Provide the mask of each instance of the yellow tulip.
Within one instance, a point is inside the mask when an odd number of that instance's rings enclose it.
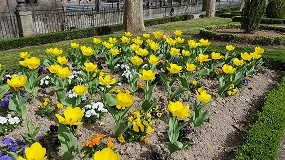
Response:
[[[175,36],[181,36],[183,32],[180,30],[176,30],[173,32]]]
[[[185,39],[180,37],[176,37],[178,38],[175,38],[176,42],[179,43],[184,43]]]
[[[154,51],[157,51],[159,48],[160,47],[158,43],[154,42],[153,42],[149,44],[151,49]]]
[[[188,46],[190,46],[190,47],[195,49],[196,48],[199,46],[199,42],[198,44],[195,40],[189,40],[188,42]]]
[[[200,53],[197,58],[198,62],[203,63],[204,62],[206,62],[212,59],[209,59],[209,56],[204,54]]]
[[[74,49],[79,47],[79,44],[74,42],[73,41],[70,45],[72,49],[73,48]]]
[[[121,54],[120,53],[119,49],[112,48],[111,47],[110,52],[113,56],[119,55],[117,54]]]
[[[62,65],[64,64],[67,65],[68,64],[68,60],[64,55],[63,57],[59,56],[58,58],[57,56],[57,62]]]
[[[231,51],[232,51],[236,48],[232,45],[226,45],[226,50]]]
[[[223,72],[227,74],[233,74],[236,70],[237,69],[232,66],[227,64],[224,64],[222,68]]]
[[[59,122],[60,123],[66,125],[71,125],[69,126],[76,125],[80,125],[84,123],[80,121],[84,114],[82,110],[80,109],[82,108],[77,107],[73,108],[71,107],[67,107],[63,112],[64,117],[59,114],[55,114],[55,115],[57,118]]]
[[[32,58],[27,58],[23,61],[20,61],[19,63],[24,66],[27,67],[32,70],[33,69],[37,69],[40,65],[40,59],[35,57],[30,57]]]
[[[62,50],[58,48],[50,48],[46,50],[46,53],[51,54],[56,56],[60,56],[58,55],[62,54],[63,50]]]
[[[99,82],[102,84],[100,85],[109,86],[113,84],[116,83],[116,78],[112,78],[112,80],[110,75],[106,75],[103,77],[104,76],[99,76]]]
[[[118,41],[116,40],[118,39],[110,37],[109,39],[109,43],[114,44]]]
[[[180,49],[172,48],[170,50],[170,54],[171,56],[175,56],[180,55]]]
[[[103,150],[95,152],[94,156],[94,160],[120,160],[120,155],[114,152],[111,148],[107,147],[108,148],[104,148]]]
[[[166,38],[166,42],[171,46],[174,46],[176,44],[176,40],[175,40],[171,38]]]
[[[150,55],[149,62],[151,65],[157,65],[160,61],[160,60],[157,56],[153,55]]]
[[[253,59],[257,59],[261,58],[262,55],[257,52],[252,52],[254,53],[250,53],[250,55],[252,58]]]
[[[241,58],[245,61],[250,61],[252,58],[252,56],[246,52],[245,53],[241,53]]]
[[[159,39],[163,36],[163,32],[155,31],[157,32],[153,32],[153,34],[155,38],[155,39]]]
[[[147,70],[143,69],[142,74],[139,74],[140,79],[146,81],[150,81],[155,79],[155,72],[151,70]]]
[[[182,55],[185,56],[190,56],[191,53],[189,52],[191,51],[183,50],[182,51]]]
[[[121,38],[122,43],[129,43],[130,42],[130,38],[123,36]]]
[[[17,76],[19,75],[13,75],[12,78],[7,80],[8,87],[9,86],[13,88],[17,91],[17,90],[25,85],[27,78],[23,75]]]
[[[188,64],[187,62],[186,66],[186,70],[190,72],[194,71],[196,69],[196,65],[194,64]]]
[[[27,52],[20,52],[19,56],[24,59],[31,57],[29,56],[31,55]]]
[[[148,50],[146,49],[139,48],[135,51],[136,53],[137,54],[141,56],[144,57],[148,55]]]
[[[84,65],[84,69],[88,72],[96,72],[97,70],[97,65],[92,63],[93,62],[85,62]]]
[[[196,90],[197,99],[201,102],[206,103],[210,102],[211,99],[211,95],[206,92],[206,91],[201,88],[199,88],[197,92]]]
[[[264,49],[258,46],[256,47],[255,48],[255,52],[258,54],[263,54],[264,53]]]
[[[106,42],[104,42],[102,43],[105,48],[110,49],[114,46],[112,43]]]
[[[136,44],[140,46],[143,42],[143,39],[142,41],[140,37],[135,37],[137,38],[133,38],[132,41]]]
[[[57,73],[58,69],[63,67],[59,66],[61,65],[55,64],[57,65],[52,65],[48,67],[48,68],[51,73]]]
[[[88,56],[90,56],[94,54],[94,50],[90,47],[85,46],[81,46],[80,48],[83,55]]]
[[[211,54],[211,58],[215,60],[222,59],[225,57],[223,56],[219,53],[212,52]]]
[[[97,45],[101,43],[101,42],[100,38],[93,38],[93,43],[95,43]]]
[[[125,34],[127,37],[131,37],[132,35],[132,33],[130,32],[125,32]]]
[[[64,68],[61,67],[57,69],[57,75],[62,78],[66,78],[70,76],[71,72],[71,71],[68,67],[64,67]]]
[[[143,34],[143,37],[147,39],[151,38],[150,37],[150,34]]]
[[[132,64],[137,65],[137,66],[143,63],[143,59],[142,59],[138,56],[135,56],[131,57],[131,60]]]
[[[123,110],[127,107],[131,106],[132,105],[134,101],[134,97],[131,96],[129,91],[127,89],[125,92],[121,91],[117,94],[116,98],[117,102],[116,107],[119,109],[123,109]]]
[[[45,160],[47,159],[46,154],[46,149],[42,147],[40,143],[37,142],[33,143],[30,147],[26,147],[25,150],[25,154],[26,158],[24,158],[21,156],[18,157],[17,160]]]
[[[168,105],[168,109],[171,113],[171,114],[179,119],[182,119],[180,120],[188,118],[190,115],[190,111],[189,106],[185,105],[185,106],[181,103],[183,102],[177,101],[175,102],[170,102]]]
[[[81,96],[87,92],[88,88],[87,86],[83,85],[77,85],[76,87],[75,85],[73,89],[74,91],[77,95]]]
[[[240,66],[244,64],[244,61],[241,59],[240,61],[238,58],[234,58],[233,60],[233,64],[237,66]]]
[[[200,45],[205,46],[209,46],[210,44],[209,40],[208,39],[204,40],[206,39],[200,39],[199,41]]]
[[[167,69],[171,72],[169,73],[175,74],[180,73],[178,72],[182,72],[180,71],[184,68],[183,67],[176,64],[171,63],[169,68],[168,66]]]
[[[139,49],[140,47],[140,46],[134,43],[131,45],[130,44],[130,49],[133,51],[135,51]]]

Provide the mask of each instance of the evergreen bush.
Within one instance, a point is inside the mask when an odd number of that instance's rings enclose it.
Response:
[[[271,0],[268,4],[266,10],[266,16],[269,18],[281,18],[285,17],[285,0]]]

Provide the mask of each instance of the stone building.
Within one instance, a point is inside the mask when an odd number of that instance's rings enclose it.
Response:
[[[61,8],[62,0],[26,0],[26,2],[31,10],[56,10]],[[16,0],[0,0],[0,12],[14,12],[15,10],[16,4],[17,4]]]

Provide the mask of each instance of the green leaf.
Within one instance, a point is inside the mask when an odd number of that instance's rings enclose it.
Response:
[[[188,83],[186,79],[186,78],[181,77],[179,78],[181,83],[184,88],[188,88]]]
[[[177,89],[171,94],[170,99],[171,100],[177,96],[178,95],[188,90],[187,88],[179,88]]]
[[[5,85],[0,85],[0,99],[2,99],[9,90],[10,88],[8,85],[4,84]]]
[[[123,122],[116,124],[116,126],[114,128],[114,132],[116,136],[118,136],[122,134],[127,130],[129,126],[124,122]]]
[[[117,104],[116,95],[114,94],[108,94],[110,93],[106,94],[105,93],[106,105],[111,106],[115,106]]]
[[[151,109],[156,106],[157,103],[155,102],[151,104],[148,100],[145,100],[142,104],[141,106],[145,113],[146,113]]]
[[[202,125],[206,119],[208,119],[209,114],[208,111],[207,111],[203,112],[203,113],[199,115],[197,119],[195,119],[194,127],[198,127]]]

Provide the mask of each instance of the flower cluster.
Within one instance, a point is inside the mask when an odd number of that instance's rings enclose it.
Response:
[[[105,108],[103,103],[101,102],[95,102],[97,103],[92,102],[89,104],[85,105],[82,109],[83,113],[84,111],[84,116],[87,121],[90,122],[94,122],[98,119],[100,119],[100,118],[103,114],[104,113],[108,112],[109,111]]]

